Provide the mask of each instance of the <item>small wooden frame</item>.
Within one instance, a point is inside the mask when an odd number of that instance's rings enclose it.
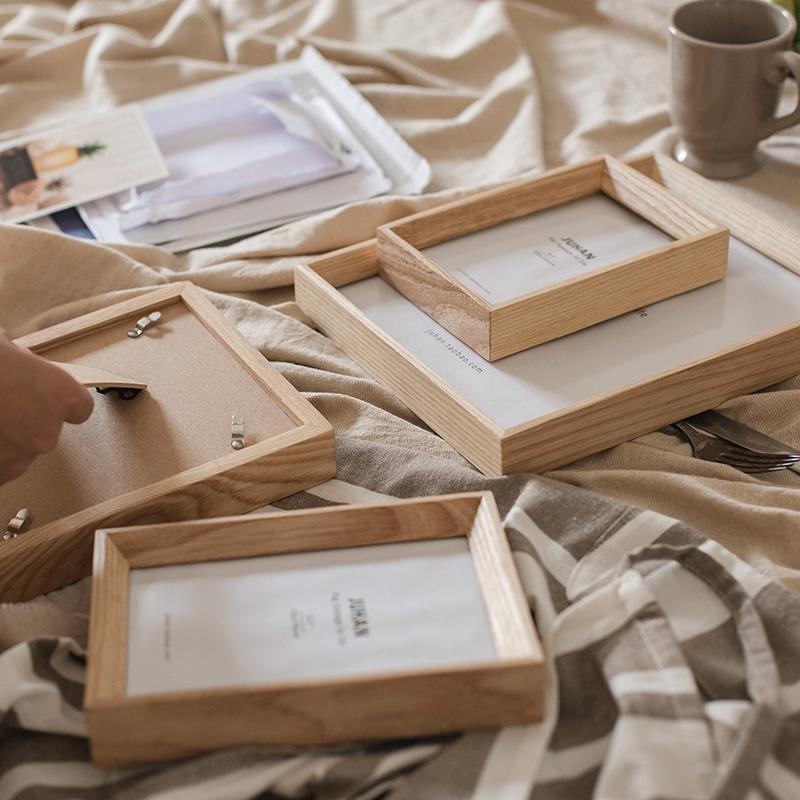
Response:
[[[199,518],[246,512],[335,476],[335,440],[330,424],[235,329],[191,283],[177,283],[18,339],[16,343],[56,362],[71,364],[74,375],[89,370],[119,373],[147,383],[147,389],[127,403],[113,396],[95,395],[95,411],[83,426],[64,425],[57,449],[36,459],[25,475],[0,487],[0,515],[5,523],[21,508],[31,509],[30,528],[9,541],[0,541],[0,601],[20,601],[67,584],[90,574],[92,534],[98,527]],[[249,426],[244,449],[231,448],[231,414],[249,409]],[[162,321],[134,340],[125,335],[140,316],[156,310],[162,311]]]
[[[728,229],[698,213],[682,198],[611,156],[600,156],[582,163],[563,167],[401,219],[378,228],[378,269],[381,277],[483,357],[490,362],[663,299],[723,278],[727,269]],[[504,302],[494,302],[464,283],[422,251],[440,243],[601,192],[655,226],[676,241],[599,268],[586,264],[581,275],[554,282]],[[565,260],[585,262],[574,250],[580,245],[573,240],[571,249],[556,241],[551,249],[574,253]],[[580,251],[591,259],[596,255]]]
[[[88,663],[85,703],[93,761],[104,765],[143,762],[182,757],[213,749],[245,744],[320,745],[375,738],[399,738],[529,722],[542,717],[544,672],[542,653],[492,494],[486,492],[132,528],[97,532],[95,543]],[[174,692],[130,695],[128,689],[131,570],[366,546],[466,536],[497,659],[437,667],[342,675],[333,678]]]
[[[296,299],[303,310],[324,332],[478,468],[488,475],[553,469],[717,405],[740,394],[754,391],[800,372],[800,277],[800,234],[662,155],[636,161],[637,168],[731,230],[731,258],[728,279],[661,302],[649,310],[650,317],[659,321],[659,336],[651,336],[637,322],[648,310],[621,317],[490,364],[463,346],[453,355],[468,369],[481,370],[493,388],[495,374],[518,376],[515,365],[530,358],[550,376],[561,368],[563,348],[575,359],[566,375],[538,377],[545,393],[558,400],[543,409],[516,402],[513,421],[500,422],[454,385],[455,363],[447,376],[399,340],[424,317],[422,324],[433,339],[435,323],[378,278],[377,242],[372,240],[346,248],[295,268]],[[377,309],[403,305],[396,328],[391,331],[351,298],[360,286],[375,294]],[[759,315],[759,327],[749,326],[747,314]],[[606,355],[605,344],[616,343],[612,355]],[[450,341],[441,346],[457,351]]]

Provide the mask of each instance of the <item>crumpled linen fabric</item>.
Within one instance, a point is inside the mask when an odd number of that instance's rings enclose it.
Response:
[[[0,755],[0,797],[18,800],[70,796],[132,800],[219,798],[313,798],[320,800],[438,800],[442,798],[587,800],[794,797],[800,785],[798,723],[800,715],[800,600],[711,539],[706,539],[674,519],[537,476],[483,477],[467,466],[416,449],[341,434],[337,443],[338,478],[273,504],[272,509],[292,509],[460,491],[488,490],[494,494],[546,656],[543,722],[438,739],[370,743],[321,750],[268,747],[233,748],[181,761],[135,768],[101,769],[89,763],[81,701],[83,691],[88,579],[46,597],[73,627],[69,630],[40,618],[45,627],[29,627],[25,641],[0,640]],[[0,638],[5,615],[0,606]]]
[[[790,472],[756,477],[690,458],[689,447],[668,430],[652,433],[539,478],[484,479],[397,400],[309,324],[292,300],[291,275],[296,262],[372,237],[378,224],[505,179],[607,152],[624,158],[670,147],[676,138],[667,114],[664,26],[672,2],[665,0],[549,0],[538,2],[447,0],[336,0],[273,2],[250,0],[104,0],[100,2],[0,3],[0,126],[3,137],[299,54],[304,42],[315,45],[433,166],[430,193],[420,198],[388,197],[346,207],[229,245],[174,256],[157,248],[97,246],[22,227],[0,226],[0,323],[17,336],[179,279],[202,286],[226,315],[334,424],[339,442],[340,479],[324,490],[326,503],[362,500],[359,488],[394,496],[489,487],[497,498],[540,632],[553,656],[547,715],[542,727],[352,752],[342,759],[250,749],[221,753],[137,775],[100,773],[88,764],[79,710],[87,602],[85,582],[27,604],[0,607],[1,797],[79,796],[84,797],[258,797],[375,797],[388,790],[398,797],[734,797],[755,786],[765,796],[795,796],[796,792],[797,607],[779,585],[799,589],[800,478]],[[784,131],[764,145],[767,166],[728,188],[798,228],[799,131]],[[797,378],[724,405],[747,423],[800,447]],[[680,730],[694,749],[680,787],[668,782],[680,769],[656,748],[664,729]],[[612,612],[620,625],[597,640],[585,633]],[[644,730],[637,725],[643,709],[658,722]],[[747,651],[767,670],[749,675]],[[658,644],[651,661],[639,663],[654,636]],[[668,607],[670,597],[689,600],[688,606]],[[747,755],[736,773],[735,746]],[[793,103],[795,87],[786,85],[785,106]],[[761,628],[761,638],[741,634]]]
[[[385,197],[333,211],[234,243],[175,256],[153,247],[103,247],[89,255],[76,244],[5,227],[0,236],[0,321],[16,336],[171,280],[187,279],[218,293],[270,303],[291,299],[292,267],[312,256],[374,236],[376,225],[502,180],[606,152],[625,158],[671,147],[677,138],[667,111],[667,57],[663,30],[675,0],[559,0],[474,2],[470,0],[217,0],[82,0],[74,4],[47,2],[0,4],[0,129],[9,136],[27,126],[45,125],[297,55],[306,42],[318,47],[434,168],[429,194],[419,198]],[[749,478],[732,469],[690,460],[687,446],[672,434],[654,433],[553,473],[557,478],[684,519],[795,588],[798,553],[794,533],[800,526],[799,477],[789,472]],[[794,227],[800,227],[800,132],[792,128],[763,144],[768,164],[759,172],[726,186]],[[790,380],[769,391],[734,400],[725,407],[753,426],[800,447],[796,381]],[[796,85],[785,84],[785,110],[796,100]],[[724,534],[712,524],[720,517],[726,522]]]

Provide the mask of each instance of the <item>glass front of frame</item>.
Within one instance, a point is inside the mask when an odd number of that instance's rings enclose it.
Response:
[[[506,430],[688,364],[800,320],[800,277],[737,239],[731,238],[728,273],[725,279],[490,363],[457,339],[376,275],[340,288],[340,292],[364,314],[447,383],[454,392]]]
[[[643,218],[601,193],[592,195],[450,240],[420,251],[465,286],[495,305],[516,299],[526,294],[548,288],[564,281],[579,278],[595,270],[659,249],[675,241]]]
[[[320,679],[409,670],[435,669],[497,660],[489,619],[466,537],[458,537],[131,570],[130,578],[127,693],[131,695]]]

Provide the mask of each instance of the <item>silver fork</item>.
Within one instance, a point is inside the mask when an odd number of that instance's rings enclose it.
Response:
[[[679,421],[672,424],[686,437],[690,444],[695,457],[712,462],[725,464],[736,468],[746,473],[756,473],[776,471],[784,469],[796,463],[800,457],[788,454],[773,454],[757,453],[737,445],[729,443],[705,433],[684,421]]]

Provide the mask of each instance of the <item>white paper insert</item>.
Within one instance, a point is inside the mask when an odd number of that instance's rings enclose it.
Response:
[[[800,320],[800,277],[738,240],[731,238],[727,278],[491,363],[458,340],[377,276],[340,288],[343,295],[476,408],[505,429],[553,413],[700,359]]]
[[[453,239],[423,250],[425,255],[470,289],[495,304],[513,299],[662,247],[674,241],[653,225],[603,194],[599,193]]]
[[[130,578],[128,695],[207,688],[271,683],[492,661],[497,658],[485,606],[465,537],[132,570]]]

